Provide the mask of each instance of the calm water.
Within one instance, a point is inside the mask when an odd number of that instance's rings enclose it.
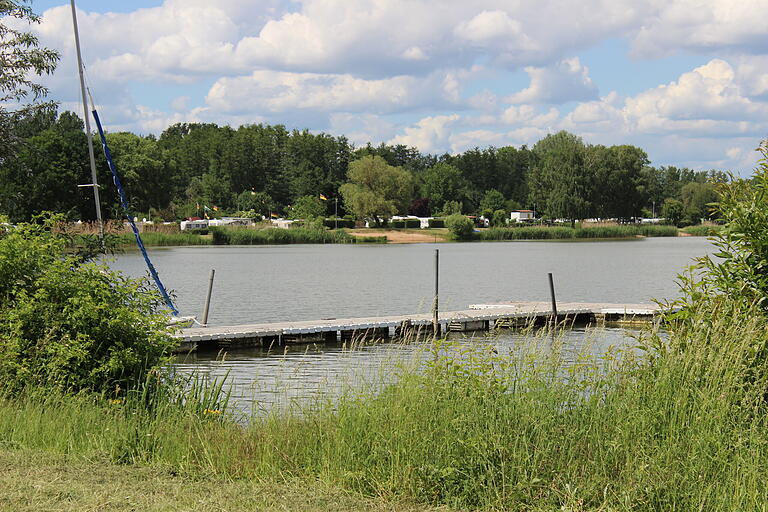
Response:
[[[677,296],[675,277],[695,258],[712,250],[705,238],[688,237],[599,242],[530,242],[411,244],[407,245],[311,245],[235,247],[223,246],[152,249],[150,255],[166,286],[175,290],[181,314],[201,314],[210,268],[217,269],[209,323],[216,325],[428,312],[433,288],[434,249],[440,249],[440,288],[441,310],[464,309],[471,303],[506,300],[549,300],[547,273],[553,271],[558,301],[637,303]],[[334,345],[296,347],[271,353],[255,350],[230,352],[223,361],[210,354],[187,355],[175,365],[183,372],[198,372],[212,378],[228,376],[236,407],[248,413],[306,403],[319,395],[335,397],[347,385],[377,385],[386,380],[393,367],[405,360],[422,357],[423,345],[382,344],[350,350]],[[626,346],[634,335],[621,329],[575,330],[566,334],[564,347],[575,354],[588,343],[593,353],[601,353],[613,346]],[[509,330],[494,338],[483,332],[474,338],[456,337],[457,343],[486,343],[507,351],[531,342]],[[110,265],[134,276],[146,275],[142,258],[136,252],[121,255]]]
[[[236,247],[222,246],[151,249],[150,256],[166,286],[175,291],[181,314],[201,315],[210,269],[215,268],[216,274],[209,323],[213,325],[404,314],[429,311],[434,287],[434,249],[440,249],[440,297],[442,310],[464,309],[471,303],[506,300],[532,301],[549,299],[547,272],[553,272],[558,301],[635,303],[676,296],[675,276],[694,258],[709,252],[709,241],[699,237],[680,237],[601,242],[524,242],[379,245],[305,245]],[[143,261],[136,251],[118,257],[112,266],[134,276],[146,275]]]

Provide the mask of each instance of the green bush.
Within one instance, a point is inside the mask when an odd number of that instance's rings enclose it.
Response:
[[[326,218],[323,222],[324,226],[331,229],[340,228],[349,228],[351,229],[355,227],[355,221],[351,219],[340,218],[336,219],[332,218]]]
[[[406,223],[405,220],[392,220],[390,223],[390,227],[394,229],[402,229],[406,227]]]
[[[444,219],[440,218],[432,218],[428,220],[428,224],[429,228],[443,228],[445,227],[445,223]]]
[[[454,238],[460,240],[466,240],[472,238],[474,231],[474,225],[472,221],[464,215],[457,214],[446,217],[445,222],[446,227],[448,228]]]
[[[101,264],[84,263],[78,255],[66,252],[66,238],[52,231],[53,219],[47,218],[33,224],[22,224],[0,238],[0,370],[0,390],[13,393],[27,387],[48,387],[66,391],[92,390],[101,391],[113,389],[117,386],[128,387],[144,380],[149,371],[161,365],[175,342],[166,332],[165,326],[168,316],[157,312],[161,304],[159,294],[143,280],[129,279]]]

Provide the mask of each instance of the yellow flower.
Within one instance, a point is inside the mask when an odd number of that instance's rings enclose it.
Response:
[[[205,415],[212,414],[221,414],[223,413],[219,410],[216,410],[206,409],[204,412]]]

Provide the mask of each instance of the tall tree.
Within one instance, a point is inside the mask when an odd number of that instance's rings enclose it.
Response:
[[[20,136],[16,132],[16,128],[20,121],[46,110],[50,112],[55,108],[53,104],[39,101],[47,95],[47,89],[35,81],[37,77],[52,73],[59,59],[59,54],[53,50],[39,46],[39,41],[32,32],[14,28],[2,21],[12,18],[31,24],[40,22],[40,18],[26,5],[27,0],[0,0],[0,166],[17,152]]]
[[[390,166],[383,158],[376,156],[367,156],[350,163],[348,174],[349,182],[343,185],[340,190],[347,208],[353,212],[359,219],[369,219],[378,222],[387,217],[406,211],[413,197],[414,186],[413,177],[411,173],[399,167]]]
[[[529,179],[530,202],[536,204],[539,211],[544,211],[551,217],[568,219],[572,221],[590,216],[592,212],[591,200],[593,180],[584,164],[585,154],[585,147],[581,138],[562,130],[556,134],[552,134],[537,142],[533,149],[535,161],[532,167]]]
[[[431,167],[421,174],[422,183],[422,187],[421,193],[424,197],[429,199],[430,205],[433,211],[441,211],[446,201],[454,201],[463,202],[466,196],[467,182],[457,168],[447,163],[441,162]]]

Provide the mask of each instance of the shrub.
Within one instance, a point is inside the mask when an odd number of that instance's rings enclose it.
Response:
[[[491,218],[491,224],[494,226],[502,226],[506,225],[508,218],[507,212],[504,210],[495,210]]]
[[[432,218],[428,220],[428,224],[429,228],[443,228],[445,227],[445,223],[444,219],[440,218]]]
[[[445,220],[445,224],[455,239],[462,240],[470,239],[472,237],[474,230],[473,222],[465,216],[458,214],[448,216]]]
[[[143,280],[129,279],[101,264],[83,263],[80,256],[66,252],[65,238],[52,230],[52,218],[44,218],[33,224],[23,224],[0,238],[0,370],[0,388],[7,392],[17,392],[24,388],[45,386],[66,391],[92,390],[101,391],[113,389],[117,386],[128,387],[144,380],[148,372],[161,364],[175,342],[165,331],[166,315],[157,312],[161,303],[159,294]]]
[[[326,218],[323,222],[324,226],[331,229],[340,228],[350,228],[350,229],[355,227],[355,222],[353,219],[337,218],[339,219],[330,218]]]

